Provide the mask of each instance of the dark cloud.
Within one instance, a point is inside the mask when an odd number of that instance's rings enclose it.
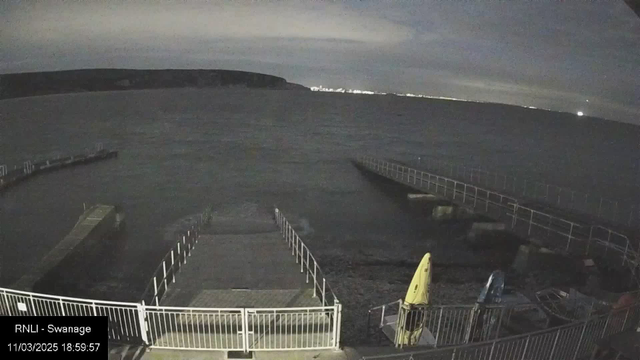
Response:
[[[640,70],[640,21],[622,1],[596,2],[569,1],[561,2],[461,2],[351,1],[347,2],[227,1],[29,1],[5,0],[0,5],[0,72],[29,71],[97,67],[164,68],[229,68],[272,73],[303,84],[423,93],[430,95],[509,103],[566,111],[581,110],[588,114],[640,124],[640,84],[636,77]]]

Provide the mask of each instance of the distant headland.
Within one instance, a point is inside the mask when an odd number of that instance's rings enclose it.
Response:
[[[287,82],[284,78],[258,73],[228,70],[192,70],[174,69],[152,70],[122,69],[82,69],[74,70],[4,74],[0,74],[0,99],[68,93],[169,88],[215,88],[238,87],[286,90],[310,90],[302,85]]]

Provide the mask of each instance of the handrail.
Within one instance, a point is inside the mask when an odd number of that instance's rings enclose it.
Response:
[[[545,338],[548,334],[556,334],[555,341],[551,341],[552,348],[550,349],[552,355],[557,346],[569,346],[570,338],[565,338],[563,344],[557,343],[561,332],[569,330],[583,328],[577,334],[581,334],[575,346],[570,348],[572,359],[580,358],[579,354],[586,355],[590,353],[589,348],[595,346],[595,341],[605,337],[610,324],[614,326],[619,325],[619,321],[611,321],[612,316],[616,316],[626,311],[625,316],[618,331],[609,333],[618,333],[637,326],[637,318],[640,313],[640,303],[635,303],[624,307],[620,308],[603,315],[597,315],[581,321],[547,329],[502,338],[488,341],[478,342],[438,349],[421,350],[390,354],[369,356],[363,356],[361,360],[384,359],[438,359],[448,359],[467,358],[464,351],[468,349],[477,351],[481,349],[488,350],[494,349],[501,344],[505,344],[511,348],[520,348],[523,352],[517,356],[505,352],[491,351],[482,352],[471,358],[483,360],[497,360],[501,359],[508,360],[516,358],[526,358],[527,344],[531,343],[531,339],[540,344],[544,344],[546,339],[553,339],[553,337]],[[607,318],[603,329],[597,329],[598,333],[591,332],[589,340],[584,341],[587,326]],[[629,321],[629,315],[635,317],[634,321]],[[535,350],[550,350],[547,348],[538,348]],[[524,340],[525,344],[515,342]],[[548,355],[544,358],[554,358]],[[633,309],[634,314],[630,314]]]
[[[327,284],[326,278],[319,265],[307,246],[297,234],[291,225],[280,210],[274,206],[274,214],[277,224],[280,229],[283,236],[288,245],[292,250],[292,255],[296,257],[296,263],[299,263],[301,272],[306,272],[306,281],[309,282],[310,276],[314,282],[314,298],[317,294],[318,290],[322,296],[322,305],[326,307],[329,303],[326,298],[327,290],[333,298],[333,305],[340,303],[328,282]],[[318,275],[320,274],[321,284],[318,279]]]
[[[191,226],[185,233],[180,234],[178,240],[167,253],[155,270],[150,281],[143,292],[142,297],[143,305],[148,298],[148,304],[155,303],[157,307],[168,289],[168,283],[175,283],[176,274],[184,263],[186,265],[187,259],[198,240],[198,234],[202,225],[208,222],[209,219],[206,213],[198,216],[196,220],[196,224]]]
[[[568,187],[563,187],[534,180],[482,169],[439,159],[434,159],[430,156],[417,156],[417,166],[438,170],[448,170],[452,177],[455,176],[471,183],[483,183],[496,189],[500,189],[517,193],[521,192],[523,196],[532,196],[537,200],[543,200],[551,205],[563,206],[573,210],[584,211],[601,219],[613,221],[626,226],[640,228],[640,203],[635,204],[627,201],[609,199],[574,190]],[[538,197],[539,188],[546,189]],[[532,191],[528,191],[531,185],[533,185]],[[576,199],[585,199],[580,202]],[[588,199],[594,199],[591,203]]]
[[[6,288],[0,287],[0,293],[4,295],[8,293],[13,294],[47,299],[48,300],[58,301],[63,300],[71,302],[84,303],[98,303],[112,305],[130,306],[134,306],[138,305],[137,303],[125,302],[103,300],[89,299],[71,297],[54,295],[17,290]]]
[[[359,161],[373,170],[387,174],[391,172],[394,177],[410,184],[412,179],[414,185],[418,185],[419,179],[421,188],[426,181],[428,191],[435,184],[435,192],[439,193],[440,187],[444,187],[444,196],[447,196],[448,183],[452,182],[453,188],[449,190],[455,200],[457,194],[462,194],[462,202],[466,204],[468,198],[474,199],[473,209],[477,208],[476,199],[486,204],[485,211],[489,213],[489,203],[504,209],[508,208],[513,214],[506,213],[507,216],[512,218],[511,228],[514,229],[518,220],[529,222],[527,235],[531,235],[533,224],[550,232],[552,231],[567,238],[566,250],[569,250],[571,240],[575,239],[591,243],[593,230],[586,234],[587,228],[576,222],[570,221],[526,206],[520,205],[517,199],[497,192],[424,171],[419,171],[409,167],[384,160],[381,160],[366,156],[359,156]],[[619,234],[620,241],[625,242],[621,245],[626,251],[620,251],[623,255],[622,265],[626,263],[629,258],[633,259],[632,265],[637,265],[637,256],[626,256],[640,247],[637,245],[633,246],[627,237],[603,226],[599,225],[593,228],[608,230],[609,235]],[[558,222],[567,226],[568,234],[551,227],[552,223],[558,227]],[[547,225],[534,222],[534,215],[543,217],[549,221]],[[518,210],[528,211],[529,219],[523,218],[518,216]],[[582,239],[576,236],[583,227],[587,239]],[[500,202],[492,201],[490,194],[500,198]],[[478,197],[478,193],[486,192],[486,197]],[[445,185],[441,184],[441,180],[445,180]],[[502,201],[508,200],[507,205]],[[474,191],[467,191],[470,187]],[[431,178],[435,178],[435,182]],[[459,190],[461,186],[463,190]]]

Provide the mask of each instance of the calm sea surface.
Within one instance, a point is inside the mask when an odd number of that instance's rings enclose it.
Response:
[[[36,263],[71,230],[86,203],[122,204],[127,216],[127,230],[123,240],[116,243],[89,268],[70,272],[68,277],[87,284],[87,295],[132,300],[144,289],[154,268],[173,242],[164,238],[165,227],[210,205],[230,214],[239,214],[255,206],[277,205],[287,214],[307,221],[315,247],[322,247],[324,238],[345,249],[378,249],[423,241],[426,235],[437,241],[446,241],[447,231],[425,231],[422,219],[360,175],[348,160],[361,153],[404,159],[427,154],[500,171],[526,173],[533,178],[640,204],[640,127],[556,113],[495,105],[393,97],[262,90],[205,90],[183,89],[60,95],[0,101],[0,164],[21,165],[24,160],[81,152],[99,142],[121,152],[117,159],[47,174],[25,182],[0,196],[0,232],[2,236],[0,286],[8,286]]]

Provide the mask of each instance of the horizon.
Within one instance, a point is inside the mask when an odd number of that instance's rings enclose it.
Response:
[[[482,101],[415,93],[389,92],[385,92],[369,89],[335,88],[328,88],[321,85],[308,85],[293,83],[284,78],[288,83],[300,85],[313,92],[323,92],[339,94],[340,93],[350,95],[389,95],[412,98],[449,101],[464,102],[482,104],[507,106],[565,114],[587,119],[588,118],[599,120],[608,121],[631,125],[640,126],[640,123],[629,122],[597,116],[579,111],[577,113],[573,113],[566,111],[543,108],[533,106],[486,101]],[[102,70],[121,70],[144,71],[234,71],[252,73],[269,76],[280,77],[275,75],[244,70],[229,69],[181,68],[136,69],[134,68],[80,68],[76,69],[70,69],[47,71],[38,71],[7,73],[0,73],[0,77],[4,75],[45,73]],[[36,96],[63,95],[69,92],[62,92],[62,93],[39,95],[33,95]],[[107,91],[116,91],[137,90],[135,89],[123,89],[121,90],[100,90],[96,92]],[[161,88],[153,88],[156,90]],[[171,89],[170,87],[165,89]]]
[[[317,2],[204,3],[200,2],[117,2],[115,6],[96,1],[57,3],[10,0],[0,3],[0,30],[3,34],[0,44],[6,51],[0,55],[0,72],[4,74],[103,68],[120,68],[144,70],[181,69],[215,69],[253,72],[273,75],[307,87],[318,85],[392,93],[408,93],[537,108],[590,116],[640,125],[640,98],[635,74],[640,73],[640,20],[624,1],[585,4],[581,2],[545,3],[469,3],[413,2],[409,3]]]

